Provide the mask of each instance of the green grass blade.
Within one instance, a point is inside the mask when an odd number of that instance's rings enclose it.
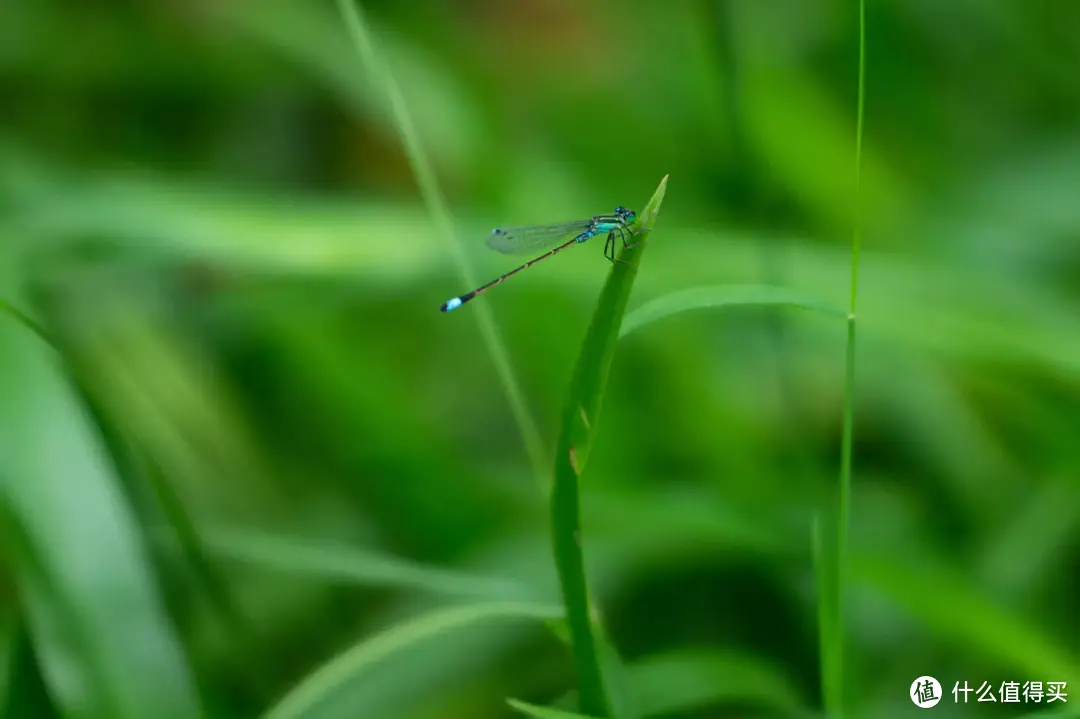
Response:
[[[561,616],[560,607],[553,605],[526,603],[486,603],[439,610],[390,628],[353,646],[311,673],[264,715],[265,719],[291,719],[304,716],[313,711],[350,685],[363,679],[365,674],[393,655],[421,642],[468,625],[494,620],[519,619],[547,620]]]
[[[151,714],[178,719],[201,716],[200,702],[178,637],[162,607],[136,521],[120,493],[120,484],[93,424],[64,375],[58,356],[34,334],[6,315],[0,314],[0,443],[0,524],[31,643],[54,701],[66,717],[139,717]]]
[[[514,710],[526,716],[536,719],[598,719],[595,717],[578,713],[537,706],[513,699],[508,699],[507,702]]]
[[[630,668],[629,676],[641,701],[643,715],[653,717],[689,714],[723,702],[764,708],[777,716],[800,717],[808,713],[791,680],[779,669],[759,658],[740,652],[719,651],[705,648],[690,648],[671,651],[645,659]]]
[[[823,662],[821,679],[826,715],[832,719],[841,719],[844,715],[844,664],[845,660],[844,597],[847,573],[848,534],[850,522],[853,440],[853,413],[855,384],[856,322],[859,259],[861,247],[862,157],[865,96],[866,44],[865,0],[858,0],[859,23],[858,78],[855,161],[855,169],[850,290],[850,302],[847,323],[847,335],[841,462],[835,521],[835,542],[831,548],[836,559],[830,577],[823,578],[835,582],[832,590],[819,598],[822,622],[819,628]],[[816,548],[819,558],[826,550],[820,543]],[[814,533],[819,541],[823,539],[819,527]],[[819,561],[819,571],[828,563]]]
[[[563,597],[579,689],[580,708],[583,712],[609,718],[613,708],[605,687],[597,644],[590,618],[590,608],[581,542],[579,480],[596,434],[603,395],[618,338],[619,329],[648,234],[654,223],[666,190],[666,175],[642,212],[635,241],[642,243],[620,254],[620,260],[611,270],[592,317],[574,370],[557,445],[555,464],[555,479],[551,500],[553,546]]]
[[[689,715],[724,703],[746,707],[760,707],[778,716],[791,717],[807,717],[812,715],[793,682],[779,667],[744,652],[689,647],[676,649],[648,657],[623,668],[627,684],[632,686],[636,714],[643,717],[660,717]],[[572,706],[571,701],[576,700],[577,692],[569,692],[556,702],[555,706]]]
[[[464,286],[476,287],[477,281],[467,261],[466,254],[454,230],[448,205],[438,185],[434,171],[422,146],[401,90],[392,72],[375,50],[367,24],[360,10],[358,0],[338,0],[337,4],[356,50],[376,81],[382,84],[389,98],[394,120],[417,182],[421,196],[458,264]],[[527,407],[522,391],[510,364],[510,360],[488,305],[480,301],[474,309],[481,333],[505,392],[513,415],[517,424],[537,482],[544,488],[547,473],[543,445],[536,423]]]
[[[723,285],[692,288],[671,293],[652,300],[627,313],[620,329],[620,338],[658,320],[680,313],[709,308],[750,305],[780,305],[797,307],[837,317],[845,317],[846,313],[825,300],[812,295],[787,288],[767,285]]]
[[[611,703],[611,715],[613,719],[642,719],[635,689],[630,680],[627,666],[614,645],[610,642],[605,633],[605,628],[601,623],[596,623],[598,650],[607,692]]]
[[[529,599],[530,589],[513,581],[426,566],[387,554],[331,542],[284,536],[255,531],[215,529],[202,531],[202,538],[208,552],[217,557],[271,571],[357,585],[399,588],[453,597],[490,601],[521,601]]]
[[[871,587],[920,622],[937,638],[966,648],[982,660],[996,662],[1025,676],[1046,677],[1048,681],[1065,681],[1072,685],[1080,682],[1080,664],[1061,640],[1048,636],[1046,630],[1017,615],[987,596],[979,585],[957,579],[954,575],[926,562],[912,564],[889,560],[880,556],[862,556],[854,554],[851,561],[852,576],[861,585]]]

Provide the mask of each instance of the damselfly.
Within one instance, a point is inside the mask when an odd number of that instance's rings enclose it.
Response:
[[[637,217],[635,211],[617,206],[612,214],[599,215],[589,219],[545,225],[528,226],[494,229],[486,242],[488,247],[504,254],[517,255],[532,253],[549,247],[561,240],[566,240],[545,253],[481,286],[472,291],[449,300],[441,305],[440,310],[446,312],[455,309],[515,274],[575,244],[583,242],[600,234],[607,233],[604,255],[614,263],[616,247],[615,240],[617,235],[625,248],[630,248],[636,243],[627,243],[627,236],[634,236],[631,226]]]

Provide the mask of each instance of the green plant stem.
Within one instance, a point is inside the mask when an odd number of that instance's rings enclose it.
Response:
[[[837,512],[835,591],[833,599],[835,610],[830,629],[833,634],[828,654],[834,664],[831,671],[824,671],[826,706],[829,716],[838,719],[844,716],[844,643],[845,588],[848,580],[848,551],[851,504],[857,307],[859,258],[862,237],[861,188],[861,176],[865,96],[865,34],[865,0],[859,0],[859,30],[858,83],[853,224],[849,314],[847,319],[846,362],[840,475]]]
[[[420,141],[400,88],[389,67],[376,52],[367,25],[356,0],[336,0],[339,10],[346,24],[352,43],[374,79],[382,84],[390,102],[396,126],[417,182],[420,193],[457,263],[465,286],[476,286],[477,282],[467,261],[465,252],[454,231],[448,205],[439,188],[435,174]],[[488,350],[507,397],[510,408],[517,424],[536,480],[541,487],[545,489],[547,472],[543,446],[537,426],[527,406],[489,307],[481,301],[474,309],[484,343]]]
[[[850,310],[852,322],[855,318],[857,299],[859,258],[862,238],[861,184],[862,168],[862,153],[864,129],[865,85],[865,0],[859,0],[859,61],[857,112],[854,205],[853,211],[854,215],[852,239],[852,254],[850,292]]]
[[[576,481],[570,482],[558,479],[563,472],[557,472],[551,498],[552,522],[562,528],[553,533],[553,546],[566,614],[566,621],[570,636],[574,667],[579,687],[579,707],[582,712],[602,717],[611,717],[611,703],[605,687],[596,640],[591,623],[590,602],[581,543],[579,487]]]
[[[573,372],[556,448],[555,479],[551,496],[551,514],[553,549],[562,595],[579,692],[579,708],[582,713],[598,717],[611,717],[613,702],[605,685],[597,638],[594,632],[581,538],[579,483],[596,433],[606,382],[618,340],[620,326],[648,235],[653,225],[665,192],[667,180],[666,175],[641,214],[640,228],[634,238],[637,246],[621,252],[619,260],[610,272],[594,311]]]

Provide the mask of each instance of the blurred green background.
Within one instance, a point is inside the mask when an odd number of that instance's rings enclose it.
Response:
[[[855,2],[790,0],[369,2],[364,8],[380,59],[393,71],[453,218],[452,238],[422,200],[385,91],[350,43],[346,25],[331,0],[73,2],[8,0],[0,10],[0,298],[19,311],[0,314],[0,704],[7,717],[256,717],[324,664],[352,647],[358,657],[304,717],[511,717],[507,696],[549,705],[575,686],[569,650],[529,612],[558,602],[543,490],[570,374],[608,265],[592,243],[563,254],[445,316],[438,304],[469,289],[455,251],[480,283],[515,266],[483,245],[491,226],[555,221],[643,205],[665,173],[672,179],[629,306],[695,286],[779,284],[848,307],[853,194],[859,12]],[[907,695],[916,676],[934,675],[947,693],[934,716],[1015,718],[1044,704],[953,703],[953,683],[1070,682],[1080,706],[1080,212],[1080,4],[962,0],[873,0],[868,3],[867,95],[861,212],[865,238],[860,277],[847,691],[852,717],[922,716]],[[840,458],[845,336],[843,320],[789,307],[740,307],[684,313],[644,327],[620,341],[583,490],[584,542],[593,590],[641,715],[678,718],[818,716],[822,702],[810,519],[834,501]],[[478,319],[493,318],[528,415],[523,432]],[[435,611],[480,606],[482,618],[425,634],[417,623]]]

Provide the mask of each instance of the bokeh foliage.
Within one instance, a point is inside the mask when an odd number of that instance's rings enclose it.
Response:
[[[545,498],[472,305],[444,316],[438,303],[469,288],[419,191],[386,94],[358,57],[332,1],[73,3],[11,0],[0,9],[0,295],[25,316],[0,312],[0,705],[9,717],[257,717],[313,686],[327,688],[304,717],[511,717],[508,696],[541,706],[564,701],[575,683],[567,647],[543,624],[560,610]],[[1080,291],[1080,44],[1076,3],[871,0],[863,184],[847,692],[852,717],[914,716],[907,686],[925,673],[947,685],[942,716],[1013,716],[1037,706],[952,705],[953,682],[1069,681],[1080,699]],[[365,4],[379,54],[394,72],[452,216],[452,230],[478,280],[510,268],[481,241],[491,225],[562,220],[644,202],[663,175],[671,174],[662,218],[637,275],[629,309],[698,287],[767,286],[846,307],[853,200],[857,18],[855,2],[472,1]],[[821,706],[810,521],[835,496],[844,378],[844,321],[802,307],[713,308],[661,318],[620,338],[582,491],[583,539],[591,587],[639,714],[672,717],[803,717]],[[546,457],[553,456],[567,385],[608,266],[589,242],[483,296]]]

